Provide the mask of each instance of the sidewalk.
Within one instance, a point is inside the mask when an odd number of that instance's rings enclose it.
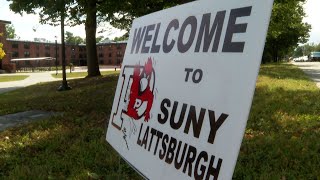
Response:
[[[62,79],[58,79],[54,78],[51,76],[52,72],[40,72],[38,73],[27,73],[9,74],[3,74],[0,76],[17,75],[28,75],[29,77],[25,79],[20,81],[4,82],[0,82],[0,94],[20,88],[26,87],[32,85],[43,82],[58,81]]]
[[[4,76],[21,75],[28,75],[29,77],[25,79],[20,81],[4,82],[0,82],[0,94],[11,91],[16,89],[25,87],[39,83],[44,82],[59,81],[63,80],[59,78],[54,78],[50,75],[56,73],[56,71],[46,71],[46,72],[26,73],[5,74],[0,74],[0,76]],[[120,69],[119,68],[118,66],[102,66],[101,68],[100,66],[100,71],[114,71],[114,68]],[[71,72],[85,72],[87,71],[87,67],[75,67],[74,71]],[[60,69],[58,72],[60,75],[62,72]],[[68,74],[69,70],[67,67],[66,71]],[[68,80],[71,79],[75,79],[73,78],[68,78]]]
[[[320,88],[320,62],[290,62],[295,65],[305,72],[305,74],[306,74],[315,82],[317,87]]]

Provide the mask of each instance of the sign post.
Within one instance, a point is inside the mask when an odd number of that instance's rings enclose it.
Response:
[[[251,105],[272,8],[273,0],[258,1],[220,0],[204,0],[190,3],[160,11],[134,20],[131,30],[117,87],[108,127],[106,139],[116,151],[144,177],[152,179],[231,179],[244,133]]]

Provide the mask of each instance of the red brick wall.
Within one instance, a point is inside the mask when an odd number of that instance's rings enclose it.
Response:
[[[0,37],[0,42],[4,44],[4,48],[6,55],[2,61],[0,65],[12,63],[10,59],[23,58],[52,57],[55,57],[55,43],[50,43],[27,41],[7,39],[5,35],[5,24],[9,22],[5,21],[0,21],[0,33],[3,32],[4,36]],[[125,50],[127,44],[122,42],[120,43],[113,42],[111,43],[101,43],[97,44],[97,50],[98,60],[100,65],[119,65],[122,63]],[[85,45],[67,45],[65,46],[66,50],[66,65],[72,63],[77,66],[87,64]],[[44,66],[48,65],[48,62],[34,62],[36,61],[28,63],[24,62],[17,63],[17,67],[28,66]],[[61,53],[61,44],[57,44],[58,48],[58,64],[61,65],[62,58]],[[50,64],[52,67],[55,63],[53,60]],[[5,67],[11,67],[10,65]]]
[[[125,50],[126,46],[126,43],[118,43],[116,44],[105,44],[97,45],[97,52],[98,56],[99,64],[110,65],[118,65],[121,63],[122,63]]]
[[[8,39],[7,52],[10,54],[8,59],[25,58],[48,57],[55,57],[55,43],[34,42],[28,41],[14,40]],[[97,44],[97,50],[98,60],[100,65],[118,65],[122,63],[125,50],[126,46],[126,43],[115,43],[111,43]],[[67,43],[65,53],[66,51],[66,65],[72,63],[77,66],[80,65],[86,65],[86,50],[85,45],[68,45]],[[62,61],[61,57],[61,44],[57,44],[58,48],[58,63],[60,66]],[[25,57],[25,52],[29,52],[29,57]],[[30,48],[24,48],[26,43]],[[18,45],[18,48],[14,47],[14,43]],[[16,53],[18,53],[18,57],[15,57]]]

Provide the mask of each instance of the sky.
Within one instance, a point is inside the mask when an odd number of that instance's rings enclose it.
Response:
[[[48,40],[53,42],[55,40],[55,36],[57,36],[59,42],[60,40],[60,26],[55,27],[48,25],[43,25],[39,24],[39,16],[37,15],[24,14],[21,16],[10,11],[9,7],[9,3],[5,0],[0,0],[0,20],[11,21],[12,25],[15,27],[16,33],[20,38],[22,40],[32,40],[36,37],[37,38],[44,38]],[[320,0],[307,0],[307,2],[304,6],[307,16],[303,21],[311,24],[312,28],[310,34],[309,43],[313,43],[318,44],[320,43],[320,20],[319,22],[320,14],[320,9],[319,11],[320,4]],[[101,35],[110,39],[112,39],[115,37],[121,36],[126,32],[111,27],[109,24],[105,23],[104,25],[99,26],[97,32],[103,29],[107,30],[106,32],[97,34],[97,37]],[[65,31],[72,32],[75,36],[79,36],[85,39],[85,30],[84,25],[79,25],[74,27],[65,27]],[[32,30],[36,28],[36,31]]]
[[[320,6],[320,0],[307,0],[307,2],[304,6],[305,12],[307,15],[307,16],[308,17],[304,18],[304,22],[311,24],[312,28],[310,32],[309,43],[314,43],[319,44],[320,42],[320,20],[319,22],[320,14],[319,8]]]

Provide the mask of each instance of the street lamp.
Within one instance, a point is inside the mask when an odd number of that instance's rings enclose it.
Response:
[[[62,60],[62,73],[63,77],[62,84],[58,89],[58,91],[63,91],[72,89],[69,87],[66,79],[66,66],[65,53],[65,49],[64,32],[64,19],[65,13],[64,15],[65,5],[64,0],[62,0],[62,8],[60,9],[61,21],[61,44]]]
[[[72,69],[74,66],[75,52],[75,47],[73,47],[72,50],[72,55],[71,59],[72,63],[70,65],[70,74],[72,71]]]
[[[58,73],[58,68],[57,65],[58,67],[57,53],[58,49],[57,51],[58,47],[57,49],[57,36],[55,36],[55,58],[56,72],[56,76]]]

